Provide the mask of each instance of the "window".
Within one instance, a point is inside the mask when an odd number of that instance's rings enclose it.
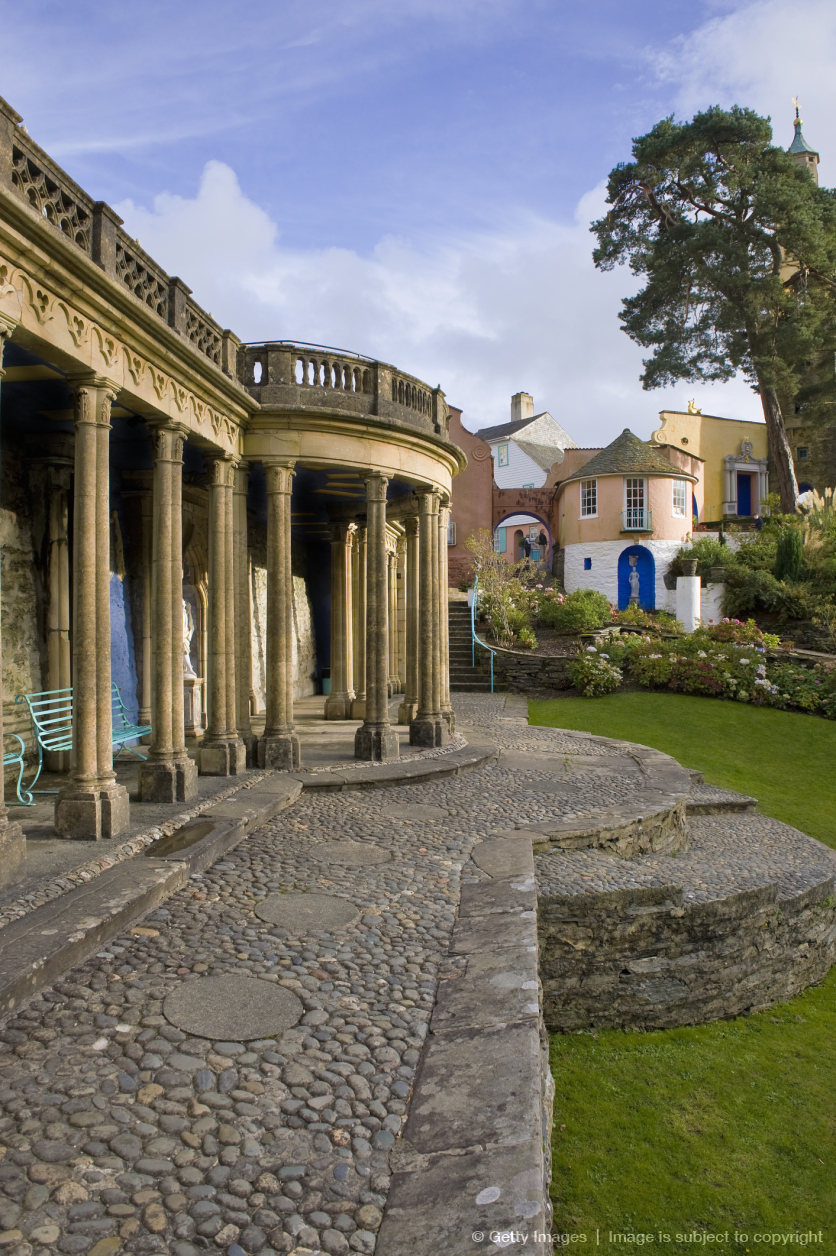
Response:
[[[624,528],[629,529],[644,529],[646,525],[645,517],[646,497],[646,484],[644,478],[634,478],[630,477],[625,479],[625,513]]]
[[[592,559],[589,557],[585,557],[583,565],[584,565],[584,570],[587,571],[591,570],[592,566]]]
[[[673,480],[673,501],[672,512],[674,517],[686,517],[687,487],[685,480]]]
[[[581,480],[580,491],[580,497],[581,505],[580,514],[582,518],[597,516],[597,479]]]
[[[797,459],[800,461],[805,461],[809,459],[809,447],[805,446],[798,446],[796,451]]]
[[[523,484],[521,487],[524,489],[534,489],[535,486],[533,482],[531,483]]]
[[[498,467],[507,466],[509,461],[509,445],[506,443],[498,445],[497,450]]]
[[[495,532],[494,541],[494,550],[498,553],[505,553],[507,548],[506,531],[506,527],[498,527]]]
[[[448,524],[447,540],[448,546],[456,546],[456,522],[451,520]]]

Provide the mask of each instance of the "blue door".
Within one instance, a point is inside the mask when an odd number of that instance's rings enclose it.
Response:
[[[737,473],[737,512],[738,516],[751,516],[752,512],[751,505],[751,476],[747,473]]]
[[[655,563],[652,553],[643,546],[634,545],[622,550],[618,562],[618,608],[622,610],[629,606],[637,582],[638,604],[644,610],[655,610]],[[636,562],[630,562],[632,557]]]

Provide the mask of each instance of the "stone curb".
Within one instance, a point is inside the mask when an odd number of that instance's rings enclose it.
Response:
[[[471,740],[463,747],[436,757],[425,757],[353,768],[348,771],[333,770],[326,772],[291,774],[293,779],[300,782],[304,791],[324,790],[336,792],[385,788],[453,776],[496,759],[501,751],[491,742]]]
[[[394,1171],[375,1256],[433,1256],[484,1251],[492,1232],[516,1233],[516,1242],[538,1256],[551,1252],[550,1156],[553,1084],[548,1064],[548,1045],[540,1010],[533,854],[529,843],[512,838],[481,842],[472,850],[472,869],[488,876],[465,885],[447,957],[467,965],[441,984],[422,1056],[402,1140],[391,1160]]]

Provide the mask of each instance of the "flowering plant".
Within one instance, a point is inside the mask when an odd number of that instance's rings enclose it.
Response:
[[[606,652],[600,651],[595,646],[589,646],[568,665],[568,674],[573,686],[585,697],[595,697],[614,692],[622,683],[623,677],[621,669],[610,660]]]

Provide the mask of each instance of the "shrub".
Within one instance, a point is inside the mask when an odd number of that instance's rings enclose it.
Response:
[[[709,645],[721,642],[728,642],[738,644],[749,644],[765,648],[774,647],[780,645],[780,639],[776,634],[764,633],[751,618],[744,622],[738,619],[725,618],[721,621],[697,628],[688,641],[698,643],[699,647],[706,648],[705,642]]]
[[[795,582],[800,579],[803,565],[803,540],[801,531],[798,527],[790,525],[782,530],[777,542],[774,574],[778,580],[789,582]]]
[[[684,562],[697,559],[697,573],[705,582],[712,567],[721,566],[727,567],[734,565],[734,555],[724,542],[710,537],[696,539],[691,546],[684,546],[679,549],[669,565],[669,572],[674,576],[684,575]]]
[[[729,568],[726,582],[723,609],[726,616],[737,618],[746,618],[755,614],[774,613],[783,610],[785,589],[772,573],[766,570],[741,568]]]
[[[621,669],[610,659],[609,654],[589,645],[578,657],[571,661],[568,667],[568,675],[573,686],[585,697],[601,696],[615,691],[622,683],[623,677]]]
[[[594,590],[582,589],[566,595],[561,603],[554,599],[542,599],[539,608],[539,619],[541,623],[556,630],[560,634],[569,635],[598,630],[611,618],[611,607],[605,595]]]
[[[758,570],[774,572],[777,550],[777,541],[773,535],[760,533],[746,535],[735,555],[735,567],[743,566],[750,570]]]

